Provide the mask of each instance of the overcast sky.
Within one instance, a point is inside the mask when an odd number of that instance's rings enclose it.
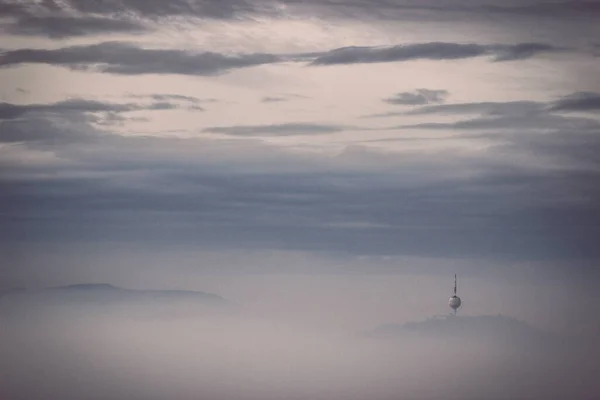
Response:
[[[600,204],[600,81],[598,77],[600,58],[600,2],[595,1],[357,0],[172,0],[168,1],[0,0],[0,225],[0,287],[43,285],[76,281],[132,279],[147,271],[177,271],[179,278],[204,273],[234,274],[242,272],[360,273],[398,272],[515,277],[521,279],[598,279]]]

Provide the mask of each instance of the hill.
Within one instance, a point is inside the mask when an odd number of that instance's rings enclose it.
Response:
[[[72,285],[46,288],[37,290],[27,290],[23,289],[7,291],[0,294],[0,311],[8,312],[19,310],[77,310],[90,312],[107,311],[133,312],[138,311],[169,311],[174,313],[191,312],[210,309],[225,309],[233,307],[232,303],[217,295],[198,291],[174,290],[137,290],[121,288],[108,284],[83,283]]]
[[[509,344],[513,346],[547,343],[556,340],[552,335],[537,329],[522,321],[501,315],[482,315],[480,316],[451,316],[435,317],[422,321],[399,324],[385,324],[370,332],[371,336],[392,338],[397,337],[416,337],[442,340],[447,341],[493,342],[497,344]]]

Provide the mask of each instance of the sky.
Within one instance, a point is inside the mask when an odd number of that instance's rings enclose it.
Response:
[[[514,285],[527,283],[540,288],[571,284],[565,295],[589,291],[598,284],[600,201],[600,82],[597,78],[600,50],[600,1],[506,1],[308,0],[100,1],[66,0],[23,1],[1,0],[0,97],[0,288],[35,287],[82,282],[108,282],[138,287],[206,288],[233,292],[241,275],[255,280],[257,275],[299,287],[292,274],[333,280],[370,275],[429,277],[444,289],[455,272],[468,279]]]

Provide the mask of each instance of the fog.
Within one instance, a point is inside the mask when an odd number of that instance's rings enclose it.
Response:
[[[406,276],[396,278],[412,287],[413,302],[404,301],[407,293],[397,292],[397,303],[389,293],[380,293],[386,279],[353,278],[311,277],[263,277],[263,286],[257,284],[259,278],[208,278],[206,287],[220,287],[228,294],[217,293],[219,301],[208,301],[204,293],[124,290],[109,286],[79,286],[7,292],[0,299],[0,399],[290,399],[530,399],[597,398],[600,394],[597,340],[576,325],[570,325],[563,314],[555,314],[553,326],[542,319],[531,322],[520,317],[518,308],[508,315],[481,312],[477,304],[490,305],[490,299],[473,297],[478,290],[464,290],[465,305],[457,317],[447,315],[446,292],[435,293],[442,279]],[[303,284],[305,303],[302,307],[298,290],[292,290],[291,281]],[[439,300],[439,314],[419,312]],[[527,306],[542,311],[542,299]],[[388,276],[388,285],[397,290],[397,282]],[[394,306],[398,311],[398,319],[391,316]],[[426,305],[418,308],[420,298]],[[519,288],[512,292],[518,299]],[[587,318],[594,324],[594,314]]]

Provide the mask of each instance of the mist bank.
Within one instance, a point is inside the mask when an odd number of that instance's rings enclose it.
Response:
[[[139,309],[156,310],[165,299],[147,298],[137,303],[141,308],[120,307],[128,301],[112,301],[99,306],[93,301],[82,301],[76,296],[62,301],[68,305],[49,307],[42,302],[27,302],[28,313],[13,313],[0,323],[0,398],[32,400],[54,398],[67,400],[86,399],[199,399],[213,400],[252,399],[399,399],[578,399],[598,397],[600,390],[596,377],[599,347],[561,336],[559,346],[543,332],[521,321],[495,316],[437,318],[373,327],[371,336],[352,330],[335,330],[303,323],[292,311],[283,318],[262,317],[243,307],[240,312],[228,313],[227,308],[211,307],[211,313],[192,313],[201,303],[184,301],[185,313],[172,312],[174,308],[165,308],[169,312],[137,313]],[[95,287],[91,290],[112,291],[116,289]]]

